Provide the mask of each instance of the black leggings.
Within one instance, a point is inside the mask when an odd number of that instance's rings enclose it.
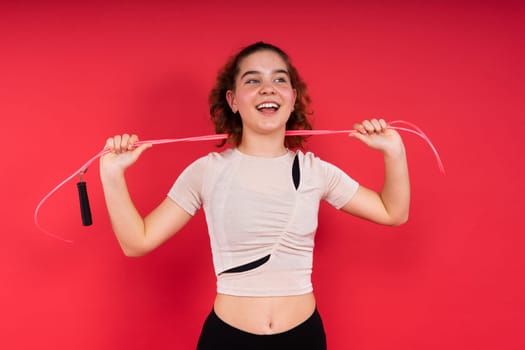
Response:
[[[307,350],[326,350],[326,338],[321,318],[317,310],[305,321],[299,325],[287,331],[280,333],[268,335],[258,335],[243,331],[232,326],[226,323],[219,318],[213,310],[204,322],[202,331],[197,346],[197,350],[257,350],[261,349],[284,350],[296,349]]]

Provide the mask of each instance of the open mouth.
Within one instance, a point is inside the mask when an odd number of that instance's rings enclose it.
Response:
[[[278,110],[280,106],[277,103],[273,102],[265,102],[256,106],[256,108],[258,111],[269,112],[274,112]]]

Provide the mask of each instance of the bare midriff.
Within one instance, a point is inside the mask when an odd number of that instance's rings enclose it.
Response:
[[[214,305],[215,312],[220,319],[226,323],[240,330],[254,334],[275,334],[287,331],[299,325],[310,317],[315,310],[316,304],[313,292],[308,294],[289,296],[265,297],[254,297],[236,296],[221,294],[217,294]]]

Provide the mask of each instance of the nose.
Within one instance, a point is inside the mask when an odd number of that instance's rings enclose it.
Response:
[[[264,95],[271,94],[275,94],[275,90],[274,87],[271,82],[264,82],[261,86],[259,93]]]

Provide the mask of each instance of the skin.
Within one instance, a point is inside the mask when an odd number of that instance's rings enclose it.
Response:
[[[236,79],[235,89],[227,92],[226,98],[232,110],[239,113],[243,122],[243,135],[238,150],[246,154],[263,157],[276,157],[286,153],[284,142],[286,122],[293,108],[297,93],[290,83],[285,63],[278,54],[271,51],[258,51],[240,61],[240,73]],[[125,171],[152,145],[133,146],[138,140],[137,136],[124,134],[109,138],[105,145],[112,151],[101,158],[100,173],[109,214],[115,234],[126,256],[141,256],[153,250],[181,229],[192,217],[168,197],[143,219],[130,198],[125,179]],[[371,119],[353,125],[357,132],[349,135],[384,155],[385,177],[382,190],[378,193],[361,185],[353,198],[341,209],[345,212],[379,224],[396,225],[404,223],[408,218],[410,195],[409,178],[404,146],[401,138],[397,132],[389,128],[383,119]],[[315,309],[315,298],[312,292],[304,295],[276,297],[245,297],[217,294],[214,305],[215,311],[220,318],[234,327],[256,334],[272,334],[289,330],[307,319]],[[277,103],[280,108],[258,110],[256,106],[266,102]]]
[[[296,93],[291,84],[286,65],[279,55],[271,51],[260,51],[245,58],[241,63],[241,69],[235,83],[235,91],[227,91],[226,98],[233,112],[239,112],[243,125],[243,132],[241,142],[238,148],[241,152],[256,156],[273,157],[286,153],[284,142],[286,124],[295,103]],[[278,103],[279,107],[278,111],[266,110],[260,111],[255,107],[266,102]]]

